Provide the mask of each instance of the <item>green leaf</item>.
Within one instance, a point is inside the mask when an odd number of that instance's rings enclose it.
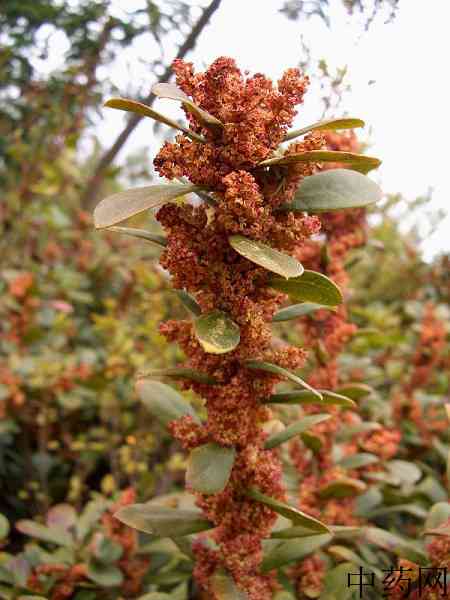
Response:
[[[297,190],[291,203],[283,205],[280,210],[286,211],[318,213],[332,211],[367,207],[381,200],[382,192],[378,185],[367,177],[353,170],[345,169],[332,169],[304,178]]]
[[[376,487],[372,486],[364,493],[357,497],[355,507],[355,515],[357,516],[366,517],[374,508],[382,503],[383,499],[383,495],[381,491]]]
[[[255,488],[252,488],[246,491],[246,495],[256,501],[264,504],[279,514],[292,521],[293,524],[302,526],[316,532],[329,533],[329,529],[328,526],[311,516],[299,510],[280,501],[265,495]]]
[[[337,464],[347,469],[355,469],[363,467],[379,462],[379,457],[375,455],[370,453],[358,453],[342,458]]]
[[[336,440],[340,442],[341,441],[346,441],[350,439],[355,435],[362,433],[366,433],[372,431],[381,430],[381,425],[376,422],[364,422],[364,421],[354,425],[343,426],[337,433]]]
[[[428,564],[428,557],[418,543],[403,538],[397,535],[379,528],[373,527],[363,527],[363,539],[368,542],[389,551],[394,553],[401,558],[405,558],[420,565],[424,565]]]
[[[167,241],[165,237],[160,235],[154,234],[148,231],[142,229],[114,226],[108,228],[109,232],[110,231],[127,235],[141,239],[143,239],[159,247],[163,248],[167,246]]]
[[[103,587],[115,587],[120,586],[123,582],[123,575],[120,569],[112,565],[105,565],[92,561],[88,564],[87,571],[87,577],[95,583]]]
[[[231,351],[238,346],[240,339],[240,330],[238,325],[225,313],[219,310],[215,310],[200,316],[194,321],[194,332],[200,344],[205,352],[215,354],[223,354]]]
[[[348,586],[348,575],[357,566],[349,562],[344,562],[326,572],[324,579],[324,588],[320,596],[319,600],[351,600],[353,597],[354,588]]]
[[[202,109],[196,104],[176,85],[172,83],[158,83],[152,86],[152,93],[161,98],[166,98],[175,100],[181,102],[186,110],[195,116],[196,118],[202,125],[215,131],[221,131],[223,127],[221,121],[206,111]]]
[[[319,497],[323,499],[334,498],[343,498],[355,496],[364,492],[367,488],[366,484],[356,479],[342,477],[330,482],[319,490]]]
[[[4,515],[0,513],[0,539],[3,540],[8,537],[10,530],[10,525],[8,520]]]
[[[299,526],[294,526],[271,532],[271,539],[290,539],[304,537],[309,537],[313,535],[323,535],[323,532],[319,531],[313,533],[310,529],[305,527]]]
[[[375,391],[371,387],[365,384],[361,383],[348,383],[339,387],[336,391],[336,393],[341,394],[350,398],[354,400],[358,400],[363,398],[373,393]]]
[[[103,499],[95,499],[97,500],[92,500],[87,503],[83,511],[79,517],[76,524],[76,536],[78,540],[83,541],[93,528],[99,521],[101,516],[106,510],[108,507],[108,503]]]
[[[342,118],[331,119],[320,121],[300,129],[288,132],[283,141],[288,141],[312,131],[319,130],[337,130],[350,129],[364,127],[365,123],[363,120],[356,118],[344,117]]]
[[[287,279],[300,276],[304,271],[303,266],[294,258],[260,242],[238,235],[229,236],[229,242],[235,251],[249,260],[254,263]]]
[[[330,529],[334,536],[342,538],[353,538],[361,535],[362,531],[361,527],[355,526],[342,526],[336,525],[334,526],[330,526]]]
[[[331,310],[329,306],[308,302],[303,302],[301,303],[292,305],[282,309],[277,312],[273,317],[272,322],[278,322],[291,320],[306,315],[310,314],[315,311],[323,309]]]
[[[260,570],[264,573],[280,567],[286,564],[296,562],[315,552],[323,546],[327,544],[331,541],[333,536],[330,534],[323,534],[284,541],[278,545],[264,557]]]
[[[25,535],[36,538],[43,541],[53,543],[53,544],[68,547],[72,547],[74,542],[72,535],[68,532],[61,528],[53,527],[48,527],[30,520],[19,520],[15,525],[16,529]]]
[[[322,439],[318,436],[309,432],[305,432],[301,434],[301,438],[304,445],[308,448],[316,455],[321,449],[323,445]]]
[[[313,302],[329,306],[335,306],[342,303],[343,297],[339,288],[333,281],[323,274],[313,271],[305,270],[302,276],[286,280],[279,278],[272,278],[269,283],[270,286],[289,295],[293,299],[302,302]]]
[[[198,186],[187,184],[159,184],[132,189],[110,195],[101,201],[94,210],[94,224],[97,229],[105,228],[113,226],[127,219],[151,208],[156,208],[183,195],[193,192],[198,189]]]
[[[192,315],[197,316],[201,315],[201,307],[192,296],[183,290],[174,290],[183,304]]]
[[[170,508],[162,506],[142,504],[135,504],[122,507],[114,516],[120,521],[133,528],[143,532],[163,537],[178,537],[200,532],[211,528],[213,525],[203,517],[201,511],[193,510],[185,510]]]
[[[198,447],[193,450],[190,455],[186,475],[186,481],[188,485],[198,492],[206,494],[212,494],[220,492],[224,489],[228,482],[233,467],[236,451],[232,448],[223,447],[215,443],[209,443]]]
[[[379,579],[383,579],[383,574],[381,570],[365,561],[357,554],[352,550],[344,546],[338,545],[332,545],[327,548],[327,552],[338,559],[346,560],[358,566],[362,566],[369,571],[373,572]]]
[[[266,441],[264,445],[264,449],[271,449],[287,441],[293,437],[300,434],[310,428],[330,418],[331,415],[327,414],[316,414],[307,416],[287,427],[281,432],[271,435]]]
[[[210,580],[211,587],[217,600],[248,600],[248,596],[244,591],[239,589],[230,575],[226,574],[223,570],[214,573]]]
[[[169,377],[175,379],[186,379],[194,381],[198,383],[209,384],[213,385],[218,383],[216,379],[199,371],[190,368],[178,367],[167,367],[169,368],[157,369],[151,369],[146,371],[141,374],[142,377],[150,376],[159,377]]]
[[[120,559],[123,554],[123,548],[119,543],[112,540],[101,533],[101,532],[97,532],[93,537],[91,542],[93,554],[97,562],[104,564],[110,564],[115,562]]]
[[[434,529],[446,523],[450,518],[450,503],[445,501],[443,502],[439,502],[433,505],[430,510],[425,523],[425,529]]]
[[[368,513],[368,518],[374,518],[391,514],[403,513],[411,515],[416,517],[420,519],[424,519],[427,515],[427,511],[422,507],[418,505],[409,503],[411,504],[397,504],[393,506],[382,507],[373,510]]]
[[[261,370],[275,374],[287,379],[308,390],[320,401],[322,400],[322,395],[294,373],[277,365],[265,361],[255,360],[245,360],[244,365],[250,369]]]
[[[183,132],[191,139],[201,142],[205,142],[204,138],[193,131],[181,125],[150,107],[140,102],[128,99],[120,98],[113,98],[105,102],[104,106],[138,114],[141,116],[146,116],[175,129]]]
[[[271,395],[265,403],[286,404],[318,404],[318,396],[309,390],[296,390],[294,391],[282,392]],[[356,407],[356,403],[352,400],[343,395],[333,392],[325,390],[317,390],[322,396],[321,404],[340,406],[346,408],[352,408]]]
[[[312,150],[304,152],[289,154],[264,160],[258,164],[259,167],[278,166],[283,166],[293,164],[300,162],[328,162],[348,164],[352,168],[366,174],[371,170],[380,166],[381,161],[374,157],[348,152],[321,150]]]
[[[195,421],[200,422],[192,406],[177,392],[169,386],[158,381],[147,379],[139,379],[136,383],[136,391],[139,397],[151,414],[165,426],[172,421],[180,418],[185,415],[191,416]]]
[[[422,472],[416,464],[407,461],[395,459],[396,460],[391,460],[386,463],[385,464],[390,473],[402,483],[409,484],[415,484],[420,480],[422,476]]]

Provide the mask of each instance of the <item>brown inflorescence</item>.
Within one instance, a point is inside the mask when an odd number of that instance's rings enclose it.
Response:
[[[448,421],[442,405],[434,405],[424,408],[416,396],[416,391],[420,389],[426,389],[436,375],[442,369],[445,373],[446,367],[446,349],[447,331],[444,321],[437,316],[435,304],[429,301],[425,304],[419,339],[411,361],[413,369],[408,373],[401,390],[393,398],[394,415],[399,423],[406,419],[412,421],[417,428],[424,446],[430,447],[434,439],[447,429]]]
[[[244,258],[229,245],[228,236],[239,234],[292,254],[320,230],[320,220],[315,216],[277,211],[280,205],[291,200],[300,180],[321,168],[315,163],[301,163],[265,168],[257,165],[272,155],[283,139],[296,114],[295,105],[301,103],[309,81],[296,69],[287,70],[276,85],[260,73],[246,79],[231,58],[218,58],[204,73],[194,73],[192,64],[178,60],[173,64],[179,87],[201,107],[222,122],[222,128],[206,128],[193,113],[185,111],[192,129],[204,138],[204,142],[189,139],[182,134],[164,145],[154,161],[155,169],[167,179],[185,177],[195,184],[207,187],[215,203],[214,207],[166,204],[156,214],[167,235],[167,246],[159,261],[171,274],[174,287],[184,289],[194,296],[204,313],[217,308],[229,314],[240,327],[240,343],[234,351],[220,355],[206,353],[196,339],[191,321],[168,321],[161,326],[161,331],[169,340],[178,342],[186,355],[185,365],[213,376],[220,384],[215,386],[184,380],[182,386],[192,389],[204,398],[208,417],[202,426],[185,417],[169,424],[171,431],[184,447],[191,449],[210,440],[236,449],[236,458],[229,482],[222,492],[210,495],[196,493],[197,503],[216,527],[212,535],[217,549],[208,546],[209,535],[200,536],[193,546],[197,561],[194,573],[198,583],[211,599],[215,598],[210,578],[218,569],[225,568],[251,600],[270,600],[276,583],[273,574],[261,575],[262,545],[276,519],[276,514],[268,507],[247,497],[245,491],[253,486],[269,496],[285,501],[281,467],[277,450],[265,451],[263,425],[271,419],[271,411],[262,403],[281,380],[279,376],[246,368],[244,362],[248,359],[264,360],[292,370],[302,367],[306,357],[304,349],[288,346],[272,346],[270,321],[286,297],[269,289],[267,271]],[[304,140],[287,146],[284,153],[301,152],[324,148],[324,136],[312,132]]]
[[[310,430],[319,439],[321,446],[314,454],[309,453],[301,440],[295,439],[290,446],[290,454],[299,474],[299,506],[330,525],[339,525],[355,526],[363,523],[362,519],[355,515],[356,496],[341,498],[321,498],[321,491],[325,486],[343,476],[361,480],[361,469],[343,470],[335,465],[332,451],[338,431],[345,425],[356,426],[361,423],[361,418],[353,411],[334,409],[330,410],[331,418]],[[363,245],[366,241],[366,215],[363,208],[320,214],[321,234],[319,239],[310,239],[301,247],[297,247],[295,254],[306,268],[321,272],[330,277],[339,285],[345,295],[348,291],[349,276],[346,267],[349,252]],[[306,344],[315,351],[316,362],[315,367],[307,382],[317,388],[335,390],[341,383],[338,366],[338,359],[345,346],[357,332],[357,326],[349,321],[347,308],[343,304],[333,311],[320,309],[302,318],[298,323]],[[397,452],[401,436],[399,430],[383,427],[374,432],[356,434],[345,444],[340,445],[346,457],[361,451],[370,452],[384,460],[393,457]],[[343,133],[327,131],[323,136],[327,149],[334,151],[360,152],[360,144],[353,132]],[[318,558],[314,555],[301,563],[294,571],[299,589],[304,589],[305,573]],[[318,406],[305,406],[302,412],[310,415],[321,411]],[[323,578],[314,574],[314,586],[320,591],[323,584]],[[327,163],[322,169],[342,168],[346,165]],[[378,470],[379,465],[370,465],[363,470]]]

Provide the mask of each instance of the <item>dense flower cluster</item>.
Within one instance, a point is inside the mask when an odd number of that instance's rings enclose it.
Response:
[[[408,374],[401,389],[393,399],[394,414],[399,423],[406,418],[412,421],[420,432],[422,443],[426,446],[430,446],[434,438],[447,428],[448,424],[442,406],[432,405],[424,408],[416,394],[417,390],[426,389],[441,367],[445,372],[446,360],[447,330],[444,321],[437,316],[435,306],[431,301],[424,306],[424,316],[422,320],[420,334],[416,349],[411,360],[412,369]]]
[[[258,575],[262,554],[261,540],[267,536],[276,518],[272,510],[248,498],[244,492],[253,485],[274,498],[285,500],[277,451],[263,450],[265,435],[262,425],[271,419],[271,411],[261,403],[280,380],[278,376],[246,369],[242,361],[250,358],[265,360],[290,369],[300,368],[305,362],[305,350],[289,346],[275,348],[271,343],[270,320],[285,297],[266,288],[267,272],[239,255],[229,244],[228,237],[236,233],[255,240],[267,241],[272,247],[292,253],[321,229],[318,217],[275,211],[281,203],[289,201],[302,178],[315,172],[319,166],[309,163],[265,169],[257,164],[270,156],[282,140],[296,113],[294,106],[302,101],[309,80],[296,69],[287,70],[276,86],[260,73],[246,79],[230,58],[218,58],[205,73],[195,74],[191,64],[176,60],[174,66],[178,84],[199,106],[223,122],[223,128],[207,129],[191,113],[187,113],[192,129],[206,138],[205,144],[179,135],[173,143],[166,143],[153,162],[160,175],[170,178],[186,177],[193,183],[208,186],[218,205],[214,207],[167,204],[159,210],[157,217],[167,233],[167,246],[159,261],[171,274],[174,287],[185,289],[194,296],[204,312],[217,309],[227,312],[240,328],[240,345],[233,351],[221,356],[205,353],[194,335],[191,321],[168,321],[161,326],[162,333],[171,341],[178,341],[187,356],[186,367],[199,368],[221,383],[213,386],[191,382],[184,382],[205,399],[208,417],[201,427],[185,417],[171,424],[172,433],[188,449],[210,440],[236,448],[237,454],[231,477],[224,491],[213,495],[197,494],[197,503],[216,526],[213,536],[218,548],[212,550],[201,536],[194,546],[197,559],[195,575],[200,585],[214,597],[210,584],[211,574],[223,566],[252,600],[271,599],[275,582],[272,575]],[[321,134],[314,133],[285,149],[287,153],[323,148],[325,140]]]
[[[330,525],[343,524],[350,526],[362,524],[363,520],[355,515],[356,494],[342,498],[322,498],[321,491],[330,483],[344,477],[360,480],[363,471],[380,469],[379,465],[370,465],[359,469],[345,470],[336,466],[332,452],[337,434],[343,426],[358,426],[363,421],[355,412],[334,409],[330,419],[313,427],[310,431],[320,440],[320,447],[313,453],[308,453],[302,441],[296,440],[290,444],[290,455],[300,476],[299,497],[299,506]],[[306,244],[296,250],[296,255],[307,268],[323,272],[339,284],[342,291],[347,292],[349,278],[345,265],[349,252],[366,243],[366,216],[364,208],[345,211],[321,214],[321,239],[308,240]],[[339,378],[338,359],[345,346],[358,330],[357,326],[349,321],[347,308],[341,304],[335,311],[320,309],[301,319],[300,326],[306,344],[315,351],[316,365],[308,380],[310,384],[318,388],[335,390],[343,381]],[[343,455],[348,457],[359,452],[370,452],[384,461],[396,455],[401,437],[400,431],[384,427],[377,430],[355,434],[342,448]],[[329,150],[355,152],[361,147],[354,133],[326,132],[324,137]],[[316,554],[294,569],[299,589],[304,589],[305,581],[313,577],[315,589],[322,590],[323,578],[318,575],[319,571],[310,572],[311,565],[321,561]],[[320,412],[320,407],[305,406],[303,412],[309,414]],[[329,163],[323,168],[336,168],[344,165]],[[361,482],[362,490],[366,485]]]

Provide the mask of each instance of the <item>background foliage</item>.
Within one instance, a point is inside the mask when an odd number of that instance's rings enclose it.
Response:
[[[140,178],[145,165],[138,157],[120,172],[97,146],[91,156],[83,156],[78,150],[103,96],[110,92],[108,81],[99,75],[99,66],[106,66],[139,35],[150,34],[160,45],[172,31],[187,39],[196,24],[194,4],[181,2],[148,2],[147,9],[118,19],[107,2],[3,2],[1,15],[0,124],[0,446],[1,514],[0,597],[11,599],[32,594],[51,599],[138,598],[152,600],[199,598],[191,580],[192,562],[173,542],[137,535],[110,516],[118,507],[140,499],[180,491],[184,486],[185,455],[138,401],[131,382],[137,370],[179,363],[181,354],[157,333],[160,321],[183,316],[185,308],[170,290],[165,274],[157,266],[158,251],[144,242],[93,232],[89,212],[93,177],[104,193],[117,191],[124,176]],[[448,462],[450,438],[444,402],[448,402],[450,362],[449,329],[449,256],[438,257],[431,265],[421,260],[417,232],[400,230],[398,206],[408,211],[401,198],[388,198],[370,223],[367,246],[352,250],[345,265],[349,275],[349,321],[359,327],[338,357],[342,381],[361,381],[372,389],[359,403],[359,423],[347,423],[330,450],[335,459],[347,443],[352,457],[370,453],[354,426],[399,430],[401,435],[394,454],[375,478],[367,478],[361,466],[351,474],[369,486],[358,498],[353,520],[371,525],[373,535],[364,546],[347,537],[312,558],[297,544],[292,562],[281,572],[284,598],[352,598],[355,590],[341,589],[333,596],[344,569],[383,569],[399,560],[444,566],[433,537],[423,537],[424,528],[433,529],[450,519]],[[66,68],[42,81],[34,69],[35,59],[45,59],[46,41],[42,26],[48,24],[65,34],[70,44]],[[288,18],[299,18],[302,12],[321,11],[326,19],[326,3],[289,3],[285,9]],[[301,345],[306,317],[296,329],[279,327],[280,336]],[[148,66],[163,75],[166,64],[163,53]],[[388,1],[382,9],[391,14],[397,3]],[[319,560],[320,583],[311,579]],[[148,217],[143,224],[156,231],[158,226]],[[290,486],[298,486],[298,473],[292,472]],[[325,359],[318,354],[312,359],[311,368]],[[359,3],[348,3],[349,10],[360,11]],[[380,530],[403,539],[381,537]],[[289,420],[293,415],[281,413],[279,418]],[[370,21],[372,7],[364,13]]]

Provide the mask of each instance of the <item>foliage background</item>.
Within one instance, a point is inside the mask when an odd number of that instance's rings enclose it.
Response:
[[[142,136],[120,163],[116,158],[132,129],[120,119],[109,122],[116,137],[106,136],[100,125],[102,100],[118,89],[117,75],[137,52],[144,68],[155,80],[165,76],[167,65],[184,44],[186,53],[209,34],[205,24],[218,18],[225,3],[146,2],[144,7],[119,12],[114,2],[6,1],[0,15],[2,49],[0,55],[0,257],[0,445],[1,513],[0,532],[3,542],[0,571],[2,597],[15,599],[39,567],[41,593],[50,598],[138,597],[156,590],[170,591],[173,598],[195,597],[186,560],[172,548],[148,546],[150,539],[139,540],[123,530],[115,530],[108,516],[113,502],[130,502],[131,486],[140,500],[184,488],[185,455],[139,404],[131,384],[138,369],[176,364],[182,356],[158,334],[158,322],[185,314],[157,262],[158,253],[151,245],[92,231],[90,210],[97,196],[152,179],[148,150],[142,151]],[[441,216],[425,197],[407,204],[400,194],[391,194],[370,218],[369,246],[354,251],[349,260],[351,320],[364,332],[352,339],[339,359],[343,377],[356,375],[376,391],[361,407],[364,420],[400,426],[403,434],[397,459],[414,464],[421,474],[412,487],[380,481],[378,501],[366,513],[375,525],[394,531],[406,531],[421,543],[420,531],[431,507],[448,501],[446,464],[449,448],[448,427],[426,427],[430,413],[445,423],[444,403],[448,400],[449,381],[448,306],[449,296],[448,257],[437,251],[433,260],[423,258],[422,237],[434,229]],[[333,29],[333,14],[343,9],[360,37],[385,18],[395,21],[403,9],[394,2],[357,3],[284,2],[272,10],[293,23],[299,32],[321,26]],[[307,62],[314,78],[318,113],[333,114],[350,97],[344,67],[331,67],[315,48],[315,55],[297,54],[292,62]],[[33,518],[39,524],[56,504],[56,515],[70,528],[84,514],[84,534],[77,537],[74,551],[16,523]],[[147,98],[152,81],[126,77],[118,90],[125,96]],[[65,49],[64,62],[51,69],[55,35]],[[439,344],[430,344],[426,328],[438,328]],[[163,132],[146,125],[144,137],[162,138]],[[429,363],[427,375],[414,379],[416,369]],[[137,224],[158,229],[151,215]],[[408,413],[397,412],[407,399],[415,408]],[[204,27],[192,35],[205,7]],[[89,574],[75,570],[78,564],[89,564]],[[427,322],[427,305],[434,311],[435,321]],[[135,587],[123,590],[135,572]],[[61,577],[74,585],[63,591]],[[28,545],[31,539],[41,539],[40,546]],[[55,565],[67,565],[61,573]]]

